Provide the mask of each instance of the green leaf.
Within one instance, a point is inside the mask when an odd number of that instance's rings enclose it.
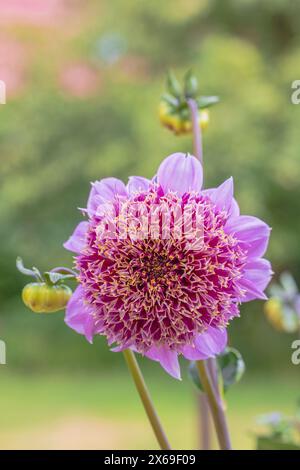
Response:
[[[197,94],[198,90],[198,81],[196,77],[190,69],[186,74],[184,78],[184,89],[185,97],[188,98],[195,98]]]
[[[300,446],[295,443],[291,442],[284,442],[280,440],[269,437],[259,436],[257,439],[257,450],[300,450]]]
[[[234,348],[227,347],[224,352],[217,356],[217,362],[220,373],[221,371],[224,391],[225,393],[230,386],[238,382],[241,378],[245,370],[245,364],[241,355],[238,351]],[[189,376],[196,387],[202,392],[204,391],[199,376],[197,367],[194,361],[190,363],[188,370]]]
[[[48,272],[45,272],[44,275],[45,279],[48,284],[56,284],[64,281],[67,280],[76,279],[74,278],[76,277],[71,274],[64,274],[56,272],[50,272],[52,271]]]
[[[177,98],[169,94],[166,93],[161,96],[162,97],[160,98],[172,107],[177,107],[179,103]]]
[[[241,355],[237,349],[233,348],[227,347],[222,354],[217,357],[218,366],[222,373],[224,388],[225,393],[229,387],[234,384],[238,382],[241,378],[245,371],[245,364]]]
[[[199,109],[204,109],[212,106],[218,103],[220,100],[218,96],[202,96],[196,99],[196,100]]]
[[[169,93],[173,96],[179,99],[180,98],[182,97],[182,88],[174,73],[171,71],[169,71],[167,77],[167,88]]]

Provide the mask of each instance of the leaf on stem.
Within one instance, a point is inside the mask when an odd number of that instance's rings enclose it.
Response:
[[[239,381],[244,373],[245,369],[245,364],[243,359],[239,351],[234,348],[226,347],[224,352],[217,356],[217,362],[219,371],[221,374],[220,383],[221,384],[225,393],[233,385]],[[189,371],[189,376],[197,388],[203,393],[203,387],[199,377],[198,369],[194,361],[190,363],[188,371]]]

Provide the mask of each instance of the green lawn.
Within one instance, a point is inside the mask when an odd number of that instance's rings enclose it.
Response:
[[[0,408],[0,447],[4,449],[19,448],[37,449],[42,448],[113,448],[117,449],[156,448],[156,444],[131,381],[124,371],[107,374],[98,377],[78,375],[20,375],[8,373],[3,366],[0,370],[1,391]],[[234,448],[253,448],[253,440],[252,433],[255,428],[255,415],[278,409],[292,414],[299,392],[299,381],[297,376],[287,378],[282,373],[279,378],[258,376],[245,379],[228,393],[228,414]],[[174,448],[195,448],[198,443],[196,398],[194,389],[188,380],[177,382],[163,374],[157,373],[146,377],[159,413],[165,426],[168,436]]]

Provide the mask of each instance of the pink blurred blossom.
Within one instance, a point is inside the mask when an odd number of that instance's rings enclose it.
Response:
[[[22,89],[25,83],[26,65],[28,57],[28,52],[24,46],[19,42],[13,39],[0,37],[0,80],[5,81],[8,97],[13,96],[19,93]]]
[[[97,93],[101,86],[101,79],[98,71],[94,69],[91,65],[83,62],[79,63],[75,63],[67,65],[62,71],[60,78],[60,83],[63,90],[74,97],[83,98],[91,96]]]
[[[120,61],[118,65],[119,69],[123,76],[131,81],[138,81],[147,79],[149,75],[149,65],[146,59],[141,56],[133,55],[125,55]]]
[[[37,25],[54,24],[61,21],[63,15],[65,15],[69,9],[65,0],[0,0],[0,23],[13,23],[17,22]]]

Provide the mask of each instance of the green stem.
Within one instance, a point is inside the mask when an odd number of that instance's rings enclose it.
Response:
[[[203,152],[202,137],[201,128],[199,124],[199,117],[198,106],[195,100],[190,98],[187,102],[191,112],[192,125],[193,133],[193,143],[195,156],[200,162],[203,167]]]
[[[206,361],[197,361],[197,366],[199,374],[200,379],[204,390],[208,399],[214,423],[220,447],[223,450],[231,450],[231,444],[230,439],[225,413],[223,402],[220,395],[218,386],[217,388],[213,385],[211,376],[208,370]]]
[[[163,429],[158,416],[155,409],[151,398],[142,374],[133,351],[128,349],[123,351],[127,365],[137,389],[149,420],[159,445],[162,450],[170,450],[171,448]]]
[[[211,446],[211,433],[210,418],[210,414],[209,407],[206,394],[198,393],[197,395],[198,401],[199,417],[200,433],[200,437],[199,444],[201,450],[210,450]]]

